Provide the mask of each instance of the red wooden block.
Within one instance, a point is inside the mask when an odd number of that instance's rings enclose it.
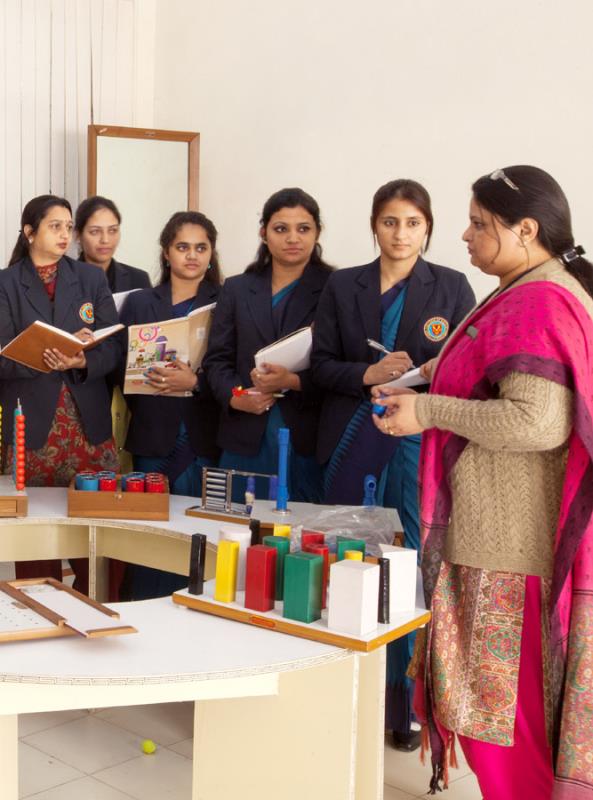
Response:
[[[307,530],[304,529],[301,534],[301,549],[306,552],[307,550],[307,545],[315,543],[320,544],[324,544],[325,540],[325,534],[320,532]]]
[[[246,563],[246,576],[245,607],[251,609],[264,612],[274,608],[275,595],[276,565],[277,552],[276,548],[264,545],[255,545],[247,548]]]
[[[322,543],[314,542],[302,546],[303,551],[323,556],[322,585],[322,589],[321,608],[327,608],[327,591],[329,571],[329,546]]]

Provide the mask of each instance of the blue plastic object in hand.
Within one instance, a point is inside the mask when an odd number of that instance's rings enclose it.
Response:
[[[379,405],[373,402],[372,407],[372,412],[378,416],[382,416],[385,412],[386,410],[386,406]],[[381,394],[380,397],[382,398],[385,396]]]

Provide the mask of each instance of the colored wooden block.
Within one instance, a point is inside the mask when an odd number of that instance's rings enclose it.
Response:
[[[275,596],[277,550],[273,547],[262,545],[255,545],[247,548],[246,574],[245,607],[251,609],[264,612],[274,608]]]
[[[307,530],[303,529],[301,535],[301,548],[303,551],[307,551],[307,545],[316,543],[317,544],[325,544],[325,534],[320,532]]]
[[[390,618],[390,586],[389,582],[390,574],[390,563],[389,559],[383,558],[378,558],[378,565],[380,570],[379,581],[378,622],[382,624],[389,624]]]
[[[366,635],[377,628],[377,608],[379,588],[379,576],[380,570],[378,565],[359,561],[343,560],[332,564],[330,571],[330,584],[328,618],[328,627],[332,630],[359,636]]]
[[[284,537],[270,536],[263,536],[263,543],[264,545],[276,548],[277,552],[276,569],[276,579],[275,600],[283,600],[284,584],[284,570],[285,558],[290,551],[290,541]]]
[[[249,527],[244,525],[225,525],[219,529],[219,542],[224,540],[238,542],[240,546],[237,576],[237,591],[244,591],[245,587],[246,557],[246,553],[247,549],[251,544],[252,533]]]
[[[344,560],[360,561],[364,561],[363,552],[359,550],[345,550],[344,553]]]
[[[389,586],[390,600],[389,604],[390,618],[393,622],[395,614],[408,612],[414,609],[416,604],[417,556],[417,551],[413,549],[380,544],[381,556],[390,560],[389,579]]]
[[[322,608],[327,608],[327,590],[329,575],[329,546],[322,543],[313,542],[303,546],[302,549],[305,552],[310,552],[314,554],[322,556],[323,560],[322,583],[322,591],[321,604]]]
[[[283,614],[285,618],[297,620],[307,623],[313,622],[321,617],[321,608],[323,561],[322,556],[300,551],[295,553],[289,554],[285,557],[284,578],[284,599]]]
[[[273,530],[274,531],[273,535],[290,539],[291,533],[291,526],[286,524],[279,524],[275,523]]]
[[[236,541],[223,540],[219,542],[217,554],[215,578],[215,586],[214,599],[220,602],[235,602],[240,543]]]
[[[366,550],[366,544],[364,540],[355,539],[343,536],[336,536],[336,560],[339,561],[344,559],[344,553],[348,550],[360,550],[364,557]]]
[[[203,593],[204,576],[207,538],[205,534],[196,533],[192,535],[190,558],[190,562],[188,592],[194,595],[199,595]]]

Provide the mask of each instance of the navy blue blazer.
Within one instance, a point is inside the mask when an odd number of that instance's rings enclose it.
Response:
[[[377,362],[381,355],[367,345],[366,338],[381,340],[380,263],[378,258],[370,264],[338,271],[331,276],[318,305],[314,329],[311,367],[314,380],[325,390],[320,423],[317,456],[320,463],[325,463],[331,456],[360,401],[369,397],[369,387],[363,386],[363,376],[369,365]],[[448,335],[475,304],[475,296],[465,275],[455,270],[429,263],[419,257],[412,271],[394,349],[407,352],[415,365],[419,366],[437,355],[447,338],[439,339],[439,320],[444,319],[448,326]]]
[[[218,425],[218,407],[204,380],[200,380],[201,391],[187,398],[154,396],[130,394],[125,396],[131,416],[125,448],[134,455],[153,457],[164,457],[173,450],[181,422],[185,423],[191,447],[197,456],[217,457],[216,437]],[[127,297],[120,315],[121,322],[126,325],[156,322],[173,318],[171,283],[167,282],[154,288],[134,292]],[[219,286],[205,280],[201,280],[193,309],[216,302],[219,291]],[[122,383],[125,370],[125,355],[120,374]]]
[[[121,344],[117,336],[112,336],[86,353],[87,369],[44,373],[23,366],[0,356],[0,396],[5,420],[9,419],[20,397],[26,419],[26,445],[28,449],[39,449],[45,444],[56,409],[62,383],[66,384],[73,396],[81,416],[86,439],[92,444],[99,444],[112,436],[111,399],[105,376],[115,368],[120,360]],[[116,324],[119,318],[104,273],[100,268],[65,257],[59,259],[55,297],[52,304],[30,258],[25,258],[0,271],[0,345],[4,346],[33,322],[40,320],[72,333],[86,327],[94,330]],[[85,306],[93,311],[94,321],[89,323],[81,313]]]
[[[151,284],[149,275],[145,270],[130,266],[116,261],[113,258],[106,272],[106,274],[110,290],[115,293],[137,289],[150,288]]]
[[[207,379],[221,408],[221,420],[218,441],[221,448],[238,454],[251,456],[258,454],[267,423],[266,414],[257,415],[235,410],[229,404],[234,386],[252,386],[250,373],[254,366],[254,353],[280,338],[275,334],[272,316],[271,267],[263,273],[248,272],[227,279],[220,294],[209,338],[209,346],[203,365]],[[309,369],[300,374],[302,392],[289,391],[283,399],[277,400],[286,425],[291,430],[291,441],[295,451],[302,455],[311,455],[315,453],[319,408],[319,394],[311,379]],[[321,292],[331,272],[314,264],[308,264],[288,303],[280,336],[286,335],[312,323]]]

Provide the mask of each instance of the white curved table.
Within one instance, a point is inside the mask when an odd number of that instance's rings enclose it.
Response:
[[[301,800],[305,798],[331,800],[380,800],[383,795],[385,648],[364,655],[175,607],[170,598],[114,606],[140,633],[94,640],[62,639],[4,644],[0,651],[0,768],[2,800],[17,800],[17,714],[29,712],[195,700],[193,800]],[[196,498],[172,496],[169,522],[68,518],[66,489],[28,488],[29,516],[21,519],[0,518],[0,561],[89,556],[90,596],[105,598],[107,557],[188,575],[191,535],[198,531],[208,536],[206,576],[212,576],[220,522],[185,516],[186,507],[197,504]],[[291,504],[293,512],[289,517],[273,513],[273,503],[259,502],[253,511],[255,519],[293,523],[310,511],[310,504]]]
[[[0,771],[3,800],[17,800],[17,717],[18,713],[190,700],[195,700],[193,800],[279,800],[300,800],[304,797],[332,800],[381,798],[383,782],[383,727],[378,724],[373,743],[365,740],[364,716],[372,709],[372,719],[382,716],[384,688],[375,681],[360,681],[361,673],[379,673],[385,650],[367,656],[197,613],[173,604],[169,598],[113,606],[138,630],[139,634],[89,640],[69,638],[2,645],[0,667]]]

